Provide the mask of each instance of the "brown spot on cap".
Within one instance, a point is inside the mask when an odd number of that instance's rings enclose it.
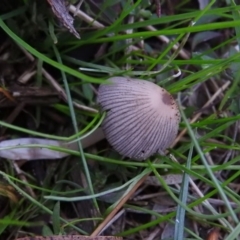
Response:
[[[165,91],[162,96],[162,100],[164,104],[169,105],[175,104],[174,103],[174,101],[172,97],[169,93]]]
[[[138,160],[143,160],[158,152],[159,153],[163,153],[172,143],[175,140],[178,130],[180,118],[180,114],[176,103],[170,94],[166,90],[151,82],[143,80],[120,77],[113,77],[108,80],[111,84],[102,84],[99,88],[97,101],[107,113],[102,125],[106,138],[116,151],[118,151],[121,155]]]

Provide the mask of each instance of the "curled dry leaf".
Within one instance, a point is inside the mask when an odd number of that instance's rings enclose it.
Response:
[[[73,150],[77,151],[79,150],[77,142],[68,142],[53,140],[38,138],[18,138],[14,139],[6,140],[0,142],[0,157],[5,158],[11,160],[30,160],[49,159],[47,160],[55,159],[59,159],[65,157],[70,154],[66,152],[61,152],[53,149],[55,147],[59,147]],[[102,129],[98,128],[89,135],[82,138],[81,143],[83,148],[86,148],[104,139],[104,135]],[[52,147],[52,149],[43,147],[42,145]],[[32,146],[26,146],[28,145],[34,145]]]
[[[171,145],[177,135],[180,119],[180,115],[178,107],[174,99],[166,90],[151,82],[143,80],[127,78],[128,77],[114,77],[109,79],[109,84],[102,84],[99,89],[98,96],[98,102],[107,114],[102,125],[106,138],[116,151],[122,155],[137,160],[142,160],[146,159],[155,153],[164,154],[165,150]]]
[[[73,21],[74,21],[73,17],[70,15],[68,10],[66,4],[65,0],[47,0],[51,7],[54,14],[59,20],[69,31],[71,33],[75,35],[75,37],[80,38],[80,36],[76,30],[75,29],[73,25]]]
[[[57,159],[62,158],[68,155],[67,153],[55,151],[47,148],[39,147],[33,147],[35,148],[27,147],[23,146],[26,145],[42,145],[58,147],[66,147],[63,142],[54,140],[43,139],[37,138],[19,138],[17,139],[7,140],[0,142],[0,157],[13,160],[26,160],[47,159]]]

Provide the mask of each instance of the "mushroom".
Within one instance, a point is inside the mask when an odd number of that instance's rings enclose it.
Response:
[[[113,77],[108,80],[110,84],[102,84],[99,88],[97,101],[106,113],[106,116],[102,124],[103,131],[107,140],[116,151],[125,157],[137,160],[144,160],[156,153],[163,155],[165,151],[173,142],[176,137],[179,128],[180,116],[179,110],[175,101],[171,95],[166,90],[151,82],[145,80],[133,79],[126,77]]]

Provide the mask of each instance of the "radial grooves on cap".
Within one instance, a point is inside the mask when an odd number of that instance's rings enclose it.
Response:
[[[101,98],[101,103],[105,108],[105,106],[109,106],[109,104],[116,103],[118,103],[118,105],[125,104],[125,106],[127,102],[132,102],[132,104],[136,104],[149,102],[149,98],[145,97],[144,97],[140,99],[138,99],[136,95],[135,100],[134,102],[133,99],[129,97],[124,96],[120,96],[116,94],[115,97],[115,98],[110,97],[112,96],[107,97],[107,96],[103,98]],[[116,99],[117,98],[119,99]]]
[[[160,130],[161,128],[161,147],[163,143],[167,136],[168,128],[166,127],[167,121],[167,119],[162,118],[160,119],[159,120],[159,125],[161,126]]]
[[[103,125],[107,128],[111,129],[111,125],[119,126],[119,129],[122,125],[124,128],[126,124],[128,125],[132,123],[133,121],[135,124],[135,117],[133,117],[136,113],[133,112],[133,116],[128,114],[129,115],[122,115],[122,114],[120,115],[113,113],[110,112],[108,115],[108,121],[105,121]],[[112,129],[114,130],[111,130],[112,133],[115,129]],[[128,110],[127,114],[129,112]],[[137,113],[137,110],[136,111]]]
[[[159,124],[159,119],[158,121],[154,121],[154,124],[150,130],[150,132],[148,132],[147,137],[145,140],[145,143],[142,148],[142,152],[143,151],[145,152],[141,154],[144,156],[145,156],[145,158],[150,156],[152,152],[156,152],[158,150],[159,146],[161,143],[161,138],[162,138],[159,134],[159,129],[157,128]]]
[[[109,109],[109,115],[108,113],[109,119],[109,121],[112,122],[112,119],[116,119],[114,118],[119,117],[119,122],[118,120],[117,124],[121,124],[121,122],[125,123],[127,119],[133,119],[137,116],[139,111],[137,107],[132,108],[128,109],[130,108],[125,108],[121,106],[122,107],[119,107],[117,111],[112,109]],[[131,112],[131,114],[128,113]]]
[[[144,131],[140,131],[139,133],[139,129],[136,128],[136,121],[140,120],[136,117],[133,122],[134,124],[132,129],[130,133],[129,130],[125,128],[123,132],[121,134],[126,136],[126,137],[128,141],[121,141],[123,142],[119,144],[118,150],[121,151],[123,150],[123,147],[128,154],[128,155],[133,151],[132,148],[135,149],[140,144],[142,144],[143,143],[139,141],[141,141],[144,136],[145,138],[146,133]],[[142,118],[141,120],[142,122],[146,121],[147,120],[147,116],[144,116],[143,120]],[[119,134],[116,134],[115,136],[116,138],[114,139],[117,139],[117,136],[119,136]],[[143,124],[143,126],[145,126],[144,123]],[[131,142],[131,144],[128,143]]]
[[[98,102],[101,106],[103,110],[107,111],[107,115],[103,122],[103,130],[109,143],[122,155],[135,159],[142,160],[147,158],[158,151],[165,151],[170,145],[176,136],[180,119],[179,111],[175,102],[171,95],[167,91],[152,83],[147,81],[120,77],[109,78],[110,84],[102,85],[100,86],[98,96]]]
[[[137,102],[130,102],[128,99],[125,103],[121,102],[115,102],[113,101],[107,105],[108,106],[104,108],[107,108],[109,110],[117,109],[118,113],[119,112],[122,110],[130,109],[132,110],[140,105],[143,107],[147,107],[148,106],[141,101]]]
[[[131,115],[127,116],[127,119],[125,119],[123,117],[123,121],[119,121],[119,124],[122,126],[118,128],[120,128],[122,132],[121,131],[121,135],[128,135],[130,134],[130,137],[134,135],[134,132],[138,132],[138,129],[136,129],[136,121],[139,121],[139,118],[137,118],[137,115],[133,117]],[[146,115],[141,121],[147,120],[147,119]],[[129,130],[128,128],[131,127],[131,134],[130,132],[129,134]],[[127,129],[125,126],[128,125],[128,127]],[[116,139],[118,136],[117,134]],[[117,133],[119,133],[118,131]]]
[[[135,135],[136,132],[137,134],[136,138],[137,136],[138,138],[140,133],[139,132],[137,128],[136,130],[136,120],[138,119],[132,119],[131,121],[127,123],[128,125],[128,128],[126,128],[127,127],[122,126],[120,131],[114,131],[113,134],[109,134],[109,140],[116,141],[118,141],[119,135],[120,133],[121,135],[126,137],[128,141],[126,143],[128,148],[130,146],[134,143],[132,141],[130,145],[129,142]],[[131,128],[131,132],[130,133],[128,129],[129,128]],[[124,142],[123,141],[120,145],[124,144]],[[120,146],[119,147],[120,149]]]
[[[143,97],[141,98],[140,99],[138,95],[130,97],[128,96],[124,96],[128,93],[126,93],[122,95],[120,95],[116,93],[115,96],[116,97],[108,96],[107,95],[101,98],[101,102],[103,102],[103,104],[109,102],[111,101],[109,100],[116,100],[117,97],[119,101],[126,101],[124,100],[128,101],[126,100],[132,101],[133,99],[131,98],[135,98],[136,103],[138,101],[149,101],[149,97],[145,96],[141,96]]]
[[[147,136],[146,141],[145,139],[146,144],[143,146],[142,151],[144,151],[145,155],[145,157],[149,157],[149,156],[153,150],[154,153],[159,148],[159,144],[161,144],[161,141],[158,130],[158,125],[159,121],[154,121],[154,124]]]
[[[165,149],[169,147],[175,138],[175,137],[177,133],[177,132],[174,131],[174,130],[168,122],[166,129],[168,129],[168,136],[169,136],[166,140],[163,145],[163,149]]]
[[[116,137],[115,143],[113,140],[112,142],[113,146],[117,146],[116,150],[120,152],[121,153],[124,151],[129,156],[136,155],[137,151],[138,151],[141,153],[143,150],[145,154],[141,154],[147,157],[149,155],[147,150],[145,146],[146,144],[150,144],[150,143],[146,141],[149,133],[149,131],[145,131],[147,132],[143,131],[139,132],[137,128],[133,128],[130,134],[129,134],[127,128],[122,135],[125,135],[128,141],[122,141],[119,145]],[[149,120],[146,115],[146,117],[142,119],[143,125],[143,126],[145,129],[146,130],[147,122]],[[134,119],[134,121],[137,121],[139,119]],[[155,152],[159,149],[157,148],[156,147]],[[115,137],[119,135],[118,133]],[[151,124],[152,124],[152,122],[148,123]],[[131,144],[128,143],[131,142]]]
[[[164,148],[170,147],[168,146],[171,145],[172,142],[174,141],[175,137],[172,137],[177,135],[177,133],[176,129],[171,128],[171,127],[168,123],[169,133],[169,138],[167,140],[166,145],[165,143]]]

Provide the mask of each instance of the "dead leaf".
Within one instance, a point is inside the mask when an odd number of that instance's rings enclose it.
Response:
[[[75,29],[73,25],[73,21],[74,21],[73,17],[70,15],[68,10],[66,4],[65,0],[47,0],[51,7],[54,14],[59,20],[69,31],[71,33],[74,35],[76,36],[74,37],[80,38],[80,36],[78,33]]]
[[[54,159],[58,159],[63,158],[69,155],[69,153],[65,152],[58,151],[53,149],[41,147],[25,147],[22,145],[28,145],[30,144],[37,145],[37,144],[55,147],[61,147],[74,150],[74,151],[78,150],[78,143],[75,141],[71,142],[67,142],[47,139],[37,138],[17,138],[9,140],[4,140],[0,142],[0,157],[13,160],[27,160]],[[98,128],[90,134],[86,136],[82,136],[82,148],[86,148],[90,146],[103,139],[104,139],[104,134],[101,128]]]

